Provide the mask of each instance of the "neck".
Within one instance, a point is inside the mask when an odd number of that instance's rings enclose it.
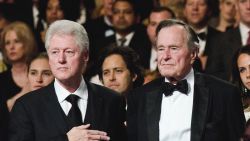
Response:
[[[193,24],[191,25],[195,31],[196,32],[206,27],[208,25],[204,23],[199,23],[201,24],[195,24],[197,25]]]
[[[81,82],[81,76],[80,78],[79,76],[80,79],[75,79],[63,81],[60,81],[59,79],[59,83],[66,89],[71,93],[75,92],[79,87]]]
[[[20,73],[25,72],[26,73],[27,72],[27,68],[28,68],[26,64],[22,62],[18,63],[13,63],[12,66],[12,71],[15,72]]]
[[[227,21],[222,18],[220,18],[219,24],[217,28],[219,30],[223,32],[226,31],[226,28],[232,25],[233,25],[234,21]]]
[[[132,32],[117,32],[121,37],[125,37],[130,33]]]

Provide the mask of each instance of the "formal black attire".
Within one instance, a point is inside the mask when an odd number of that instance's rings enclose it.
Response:
[[[66,116],[61,107],[59,103],[55,92],[54,83],[52,83],[47,86],[38,90],[29,93],[25,95],[17,100],[14,106],[11,114],[10,129],[9,135],[10,141],[25,141],[29,140],[36,141],[66,141],[67,139],[66,133],[70,130],[70,127]],[[125,115],[125,103],[123,99],[116,93],[106,88],[93,84],[86,82],[88,91],[88,101],[84,124],[91,123],[91,129],[97,130],[101,130],[107,132],[110,137],[112,141],[120,141],[126,140],[126,134],[124,125]]]
[[[237,49],[241,47],[242,45],[241,37],[239,27],[237,27],[229,30],[217,37],[218,38],[211,43],[214,49],[211,53],[212,55],[211,60],[208,62],[210,66],[207,70],[208,73],[216,76],[225,80],[230,80],[231,77],[232,63],[233,56],[237,50]]]
[[[221,32],[217,30],[210,26],[207,27],[207,32],[204,36],[205,39],[203,40],[206,40],[205,49],[203,55],[207,57],[206,64],[204,69],[202,69],[202,67],[201,63],[199,59],[195,61],[194,65],[194,69],[197,71],[206,73],[211,74],[213,74],[214,69],[212,64],[214,60],[213,59],[213,53],[217,51],[218,50],[215,45],[214,47],[215,42],[217,42],[218,38],[219,35],[220,37]]]
[[[135,50],[135,51],[140,57],[141,63],[144,68],[149,68],[149,61],[151,50],[151,43],[148,38],[146,31],[145,26],[140,25],[136,25],[132,27],[133,29],[134,34],[128,46]],[[116,39],[117,40],[115,35],[113,35],[107,38],[102,42],[98,45],[99,50],[104,50],[100,48],[102,48],[113,43],[116,43]]]
[[[7,133],[9,118],[9,114],[7,106],[7,103],[6,103],[9,98],[13,97],[13,96],[21,91],[21,88],[14,82],[11,71],[11,68],[8,68],[8,70],[4,72],[0,73],[0,114],[1,118],[0,119],[1,124],[0,125],[3,131],[2,138],[6,139],[7,137]]]
[[[194,88],[193,107],[191,123],[191,141],[238,141],[240,137],[244,131],[244,127],[245,121],[239,90],[234,86],[226,82],[211,76],[206,75],[199,73],[195,73],[194,78]],[[147,84],[142,87],[135,90],[129,95],[128,100],[127,120],[128,140],[131,141],[159,141],[159,123],[161,111],[161,104],[163,92],[162,85],[164,78],[159,78]]]
[[[110,36],[115,34],[115,32],[112,26],[108,25],[105,21],[104,15],[95,19],[87,21],[83,26],[84,26],[88,34],[90,42],[91,49],[90,50],[90,60],[96,59],[96,52],[100,52],[99,51],[97,46],[101,44],[97,44],[101,42],[101,43],[105,42],[103,41]]]

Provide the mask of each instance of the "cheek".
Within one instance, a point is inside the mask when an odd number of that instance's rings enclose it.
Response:
[[[35,82],[34,79],[35,81],[35,77],[30,75],[28,75],[28,78],[31,85]]]
[[[242,82],[245,83],[246,81],[246,74],[244,73],[240,73],[240,77]]]

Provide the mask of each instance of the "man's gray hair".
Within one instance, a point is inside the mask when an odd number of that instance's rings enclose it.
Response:
[[[75,41],[77,46],[79,46],[80,50],[80,51],[84,51],[82,50],[85,49],[89,50],[89,39],[86,31],[82,25],[78,23],[72,21],[66,20],[60,20],[53,22],[49,27],[46,33],[45,40],[45,47],[48,51],[51,38],[55,35],[59,36],[70,35],[74,36]]]
[[[198,37],[195,32],[189,25],[184,22],[180,20],[174,19],[167,19],[169,20],[165,20],[161,21],[156,30],[156,34],[157,38],[159,33],[162,28],[170,27],[178,25],[183,27],[185,30],[187,34],[188,44],[189,49],[195,49],[199,48],[199,41]]]

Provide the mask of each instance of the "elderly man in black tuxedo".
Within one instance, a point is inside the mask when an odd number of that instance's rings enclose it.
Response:
[[[35,91],[33,91],[18,99],[12,110],[11,116],[9,136],[11,141],[67,141],[65,140],[74,141],[105,140],[110,140],[117,141],[126,140],[125,129],[123,122],[125,121],[125,101],[117,93],[105,88],[88,82],[84,80],[82,74],[84,72],[89,57],[88,52],[89,43],[87,34],[85,30],[80,24],[66,20],[60,20],[52,23],[46,34],[45,44],[49,58],[49,62],[52,72],[55,77],[55,81],[45,87]]]
[[[127,124],[128,128],[128,135],[129,141],[215,141],[238,141],[244,130],[244,125],[245,121],[239,90],[234,86],[224,81],[211,76],[195,72],[192,68],[192,64],[197,56],[198,46],[199,41],[194,31],[186,24],[177,20],[164,20],[158,25],[156,32],[156,37],[157,57],[159,72],[163,77],[155,80],[133,91],[128,98]]]

